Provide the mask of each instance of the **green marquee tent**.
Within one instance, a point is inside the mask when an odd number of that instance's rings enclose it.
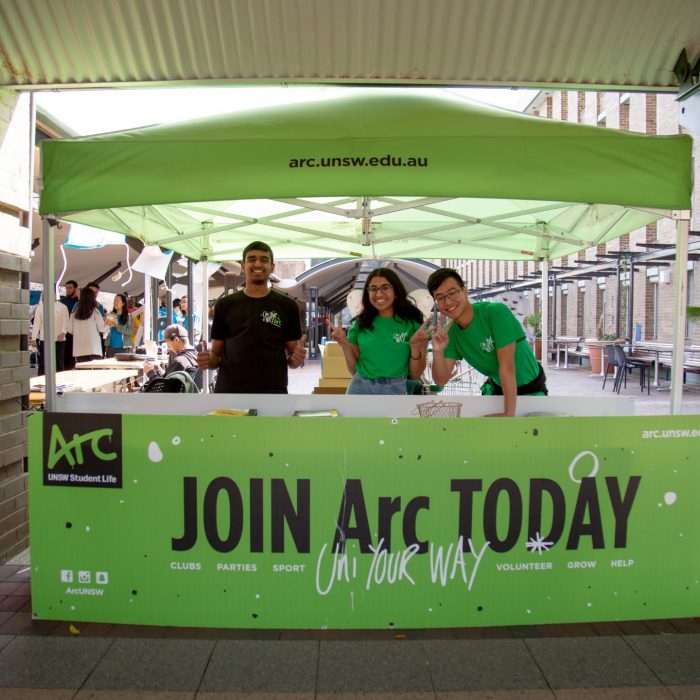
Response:
[[[471,258],[521,260],[555,259],[606,241],[659,219],[669,210],[690,209],[692,140],[686,136],[650,136],[542,119],[478,105],[451,95],[437,97],[416,91],[375,90],[320,102],[249,111],[196,121],[81,138],[43,141],[41,213],[135,236],[148,244],[157,244],[197,260],[236,261],[247,243],[258,238],[270,242],[278,258],[322,257]]]

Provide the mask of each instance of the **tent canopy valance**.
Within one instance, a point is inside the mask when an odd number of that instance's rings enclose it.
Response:
[[[43,141],[41,213],[121,232],[198,259],[237,260],[249,240],[269,240],[277,257],[443,257],[529,260],[557,258],[622,235],[661,217],[659,210],[690,209],[692,140],[686,136],[650,136],[537,118],[470,103],[458,97],[375,89],[364,94],[311,103],[249,111],[221,117],[84,138]]]

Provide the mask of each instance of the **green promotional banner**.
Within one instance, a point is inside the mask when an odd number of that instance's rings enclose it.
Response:
[[[412,419],[219,417],[48,413],[34,415],[30,422],[30,481],[33,612],[36,618],[140,624],[251,628],[403,628],[511,625],[695,616],[700,614],[700,521],[698,517],[700,416],[655,416],[610,418]]]

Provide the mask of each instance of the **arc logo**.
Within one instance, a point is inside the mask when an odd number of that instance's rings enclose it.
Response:
[[[110,414],[81,414],[45,413],[44,417],[43,436],[43,485],[109,488],[122,488],[122,437],[121,416]]]

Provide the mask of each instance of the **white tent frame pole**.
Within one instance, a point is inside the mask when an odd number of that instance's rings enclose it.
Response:
[[[675,304],[672,364],[671,373],[671,391],[670,414],[680,414],[682,410],[683,378],[683,369],[686,327],[688,242],[690,211],[673,212],[676,223],[676,246],[674,292]]]
[[[151,276],[147,274],[144,274],[144,308],[142,317],[143,337],[144,346],[147,340],[152,340],[151,305]]]
[[[541,364],[545,371],[547,370],[547,359],[549,343],[549,335],[550,329],[548,320],[549,314],[549,262],[547,258],[543,258],[541,264],[541,290],[540,294],[541,302]]]
[[[202,286],[200,319],[201,327],[201,344],[202,349],[208,346],[209,337],[208,336],[208,322],[209,318],[208,313],[208,262],[205,257],[200,262],[202,274]],[[202,393],[208,393],[209,383],[209,370],[203,370],[202,375]]]
[[[43,288],[41,302],[43,307],[44,347],[45,410],[49,412],[55,411],[56,403],[56,389],[55,300],[56,296],[55,289],[54,248],[55,229],[54,222],[47,217],[42,217],[42,236],[43,258],[42,262]]]

